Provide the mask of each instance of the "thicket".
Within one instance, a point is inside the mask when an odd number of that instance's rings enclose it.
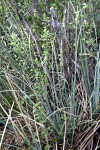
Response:
[[[19,149],[28,150],[82,150],[98,150],[100,147],[100,134],[99,136],[100,128],[100,48],[99,41],[100,43],[99,14],[99,2],[94,0],[51,0],[1,0],[0,3],[0,148],[2,149],[21,150]]]

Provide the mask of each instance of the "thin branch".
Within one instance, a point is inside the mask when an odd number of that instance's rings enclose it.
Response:
[[[14,101],[11,108],[11,110],[9,110],[9,113],[8,118],[5,125],[3,133],[1,138],[0,145],[0,150],[2,145],[3,140],[6,130],[8,123],[11,117],[11,113],[14,105]],[[1,103],[0,106],[2,106]],[[2,109],[4,109],[3,106]]]
[[[16,52],[12,49],[6,46],[1,43],[0,44],[1,46],[10,51],[14,53],[15,54],[16,54],[25,59],[26,59],[24,56]]]

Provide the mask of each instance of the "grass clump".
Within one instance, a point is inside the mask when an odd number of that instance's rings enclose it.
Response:
[[[30,1],[11,1],[11,3],[2,0],[0,9],[2,16],[0,26],[0,71],[0,126],[1,130],[0,147],[2,149],[14,149],[43,150],[41,149],[49,150],[53,149],[60,150],[69,150],[78,149],[82,150],[91,149],[98,149],[100,142],[99,136],[100,124],[100,56],[100,50],[98,34],[98,26],[96,26],[93,16],[91,16],[91,11],[92,4],[78,1],[76,2],[69,0],[69,2],[62,1],[44,2],[38,1],[38,3]]]

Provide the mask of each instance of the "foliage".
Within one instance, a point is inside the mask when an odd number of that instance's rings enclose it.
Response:
[[[98,23],[97,19],[94,19],[94,11],[98,4],[93,5],[95,2],[75,0],[70,1],[60,0],[55,0],[51,1],[47,0],[43,1],[31,0],[13,0],[9,1],[1,0],[0,5],[1,20],[0,27],[0,106],[0,124],[1,132],[0,147],[1,149],[8,148],[40,150],[59,149],[67,150],[72,149],[94,149],[99,146],[100,142],[98,136],[100,125],[100,74],[100,58],[99,35]]]

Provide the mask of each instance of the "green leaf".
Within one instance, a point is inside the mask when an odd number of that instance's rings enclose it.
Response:
[[[3,9],[1,5],[0,8],[1,11]]]
[[[87,7],[89,6],[85,3],[83,3],[83,9],[89,8]]]

